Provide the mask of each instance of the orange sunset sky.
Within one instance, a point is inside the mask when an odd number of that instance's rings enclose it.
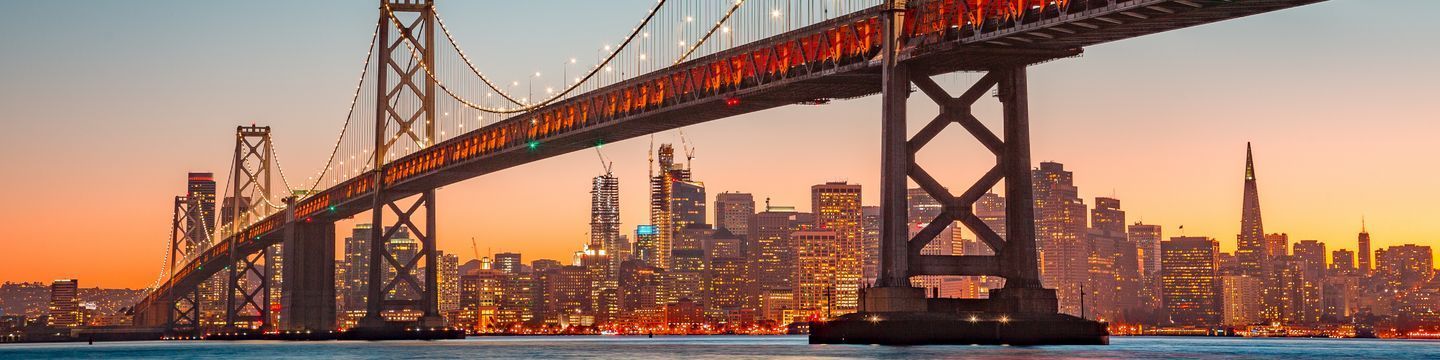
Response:
[[[1377,247],[1413,243],[1440,247],[1440,66],[1439,24],[1431,18],[1440,2],[1416,0],[1338,0],[1305,7],[1093,47],[1082,56],[1034,66],[1030,71],[1033,160],[1064,162],[1088,205],[1097,196],[1119,197],[1129,220],[1164,225],[1165,235],[1211,236],[1231,252],[1239,226],[1245,143],[1253,141],[1266,232],[1288,232],[1292,241],[1316,239],[1333,248],[1353,248],[1363,215]],[[370,2],[309,1],[171,2],[139,8],[128,2],[31,2],[9,5],[0,15],[0,88],[0,199],[0,281],[47,281],[77,277],[85,287],[145,287],[158,276],[168,238],[172,196],[182,195],[188,171],[227,172],[235,125],[254,123],[275,127],[275,144],[287,173],[309,174],[322,165],[342,121],[376,16]],[[874,96],[819,106],[793,106],[686,127],[684,136],[696,150],[694,176],[709,192],[744,191],[777,204],[809,209],[809,185],[842,180],[862,184],[865,205],[878,204],[879,101]],[[594,151],[581,151],[490,174],[439,190],[438,233],[441,250],[472,259],[471,236],[483,253],[509,251],[565,261],[587,238],[590,178],[603,171]],[[553,3],[438,2],[457,38],[472,52],[485,52],[486,73],[524,75],[535,71],[560,72],[561,59],[588,52],[628,29],[652,0],[566,3],[576,11],[538,14]],[[966,187],[994,160],[957,127],[944,132],[919,157],[949,187]],[[623,231],[648,222],[646,172],[649,139],[642,137],[604,146],[621,181]],[[912,133],[937,112],[923,96],[910,101]],[[994,99],[984,99],[976,115],[998,130],[999,110]],[[979,75],[953,74],[936,78],[953,92]],[[655,143],[681,141],[677,130],[655,134]],[[342,238],[352,223],[341,223]]]

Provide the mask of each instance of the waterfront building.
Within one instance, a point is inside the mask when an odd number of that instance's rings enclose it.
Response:
[[[1045,287],[1056,289],[1060,312],[1080,316],[1080,300],[1082,288],[1088,281],[1089,267],[1089,248],[1086,243],[1087,221],[1087,207],[1078,195],[1078,189],[1073,182],[1073,173],[1065,170],[1063,164],[1052,162],[1041,162],[1039,167],[1031,172],[1035,205],[1036,241],[1040,259],[1042,281]]]
[[[1169,311],[1171,322],[1182,325],[1202,326],[1218,324],[1220,319],[1216,261],[1218,254],[1218,243],[1209,237],[1173,237],[1162,243],[1162,284],[1165,308]]]

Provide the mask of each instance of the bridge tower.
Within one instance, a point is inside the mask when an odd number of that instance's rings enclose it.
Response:
[[[270,202],[272,198],[271,167],[273,156],[270,126],[237,126],[236,140],[231,177],[233,184],[229,196],[233,198],[233,204],[226,215],[230,221],[226,226],[229,234],[237,235],[249,224],[265,217],[279,207]],[[270,286],[273,263],[268,265],[273,246],[260,249],[243,249],[233,246],[228,249],[229,259],[228,280],[226,286],[226,328],[236,328],[242,321],[264,330],[271,325],[270,302]]]
[[[438,312],[437,275],[435,239],[435,189],[408,189],[387,182],[387,175],[395,170],[386,163],[403,155],[413,147],[416,152],[435,143],[435,104],[436,84],[425,72],[433,70],[436,23],[433,0],[380,0],[378,44],[377,104],[373,158],[375,191],[371,209],[372,225],[367,302],[367,313],[357,326],[366,330],[388,329],[386,312],[407,323],[416,314],[419,327],[441,327],[445,322]],[[404,228],[415,240],[414,249],[402,250],[386,246]],[[416,278],[415,270],[423,263],[425,272]],[[389,223],[385,222],[387,213],[391,214]]]
[[[175,274],[178,270],[177,265],[184,265],[180,258],[192,256],[199,245],[203,244],[203,239],[196,239],[196,234],[203,236],[202,231],[196,231],[195,226],[199,224],[199,220],[194,218],[196,214],[192,210],[196,205],[188,196],[176,196],[174,201],[170,247],[169,265],[170,272],[168,276],[173,279]],[[166,334],[185,334],[198,335],[201,330],[200,322],[201,302],[199,286],[191,290],[179,293],[177,298],[167,302],[168,307],[165,322]]]
[[[811,343],[934,344],[1091,344],[1108,342],[1104,324],[1059,313],[1056,291],[1042,287],[1036,244],[1031,170],[1026,67],[1038,61],[1077,55],[1079,50],[1030,50],[986,49],[975,57],[986,59],[965,70],[986,72],[982,78],[956,97],[931,80],[934,71],[918,64],[904,50],[899,25],[905,23],[906,0],[888,0],[881,21],[883,35],[882,64],[881,263],[876,285],[863,291],[861,312],[811,327]],[[915,154],[951,124],[958,124],[995,156],[995,165],[960,195],[952,194],[915,161]],[[1003,288],[993,289],[985,300],[928,298],[924,289],[911,286],[910,277],[926,275],[955,276],[997,276],[1006,279]],[[994,255],[925,255],[920,251],[947,227],[958,221],[994,251]],[[906,180],[912,180],[944,207],[942,212],[911,239],[907,227]],[[1006,234],[1003,238],[974,214],[974,204],[1003,179],[1006,199]],[[940,108],[939,115],[907,139],[906,107],[912,84]],[[1002,134],[998,136],[972,114],[971,106],[998,86],[996,94],[1003,110]]]

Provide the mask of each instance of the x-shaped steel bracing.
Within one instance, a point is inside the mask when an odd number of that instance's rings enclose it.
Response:
[[[183,292],[181,296],[171,303],[167,325],[167,333],[188,333],[197,334],[200,330],[200,295],[197,287],[194,291]]]
[[[433,68],[433,57],[435,22],[432,2],[427,0],[382,0],[386,6],[379,19],[381,28],[378,41],[383,45],[379,54],[382,71],[378,75],[378,81],[374,161],[377,165],[374,173],[376,184],[372,206],[372,239],[370,254],[367,314],[359,326],[381,326],[385,320],[381,316],[382,311],[404,309],[419,311],[423,314],[422,323],[439,321],[437,308],[435,252],[435,190],[428,189],[415,196],[413,202],[402,205],[403,199],[394,199],[384,180],[385,166],[390,150],[403,138],[408,138],[420,148],[435,142],[434,119],[435,82],[427,75],[421,84],[417,78],[426,67]],[[416,239],[415,256],[408,258],[399,257],[387,244],[403,227]],[[425,265],[424,277],[417,277],[415,272],[423,261]],[[394,213],[393,225],[386,227],[385,214]],[[416,14],[412,20],[402,20],[399,13]],[[386,131],[390,126],[395,126],[394,135]],[[393,277],[386,278],[387,270],[393,270]],[[423,225],[416,222],[422,214],[424,219]],[[399,35],[392,40],[391,28]],[[406,60],[397,61],[396,56],[402,56]]]
[[[1024,116],[1011,113],[1018,111],[1016,102],[1023,103],[1023,98],[1016,98],[1015,87],[1023,86],[1023,66],[991,70],[959,96],[953,96],[927,76],[912,76],[909,81],[941,108],[939,114],[906,142],[908,153],[907,175],[927,193],[943,206],[943,210],[912,238],[907,243],[908,272],[909,276],[928,275],[996,276],[1008,278],[1028,276],[1029,272],[1018,270],[1024,266],[1021,259],[1012,259],[1013,254],[1021,254],[1024,248],[1012,253],[1005,252],[1010,244],[974,213],[974,204],[986,193],[1006,178],[1007,168],[1014,166],[1007,157],[1007,146],[1028,146],[1028,143],[1008,144],[972,115],[972,105],[998,84],[1001,88],[1000,100],[1006,107],[1006,126],[1023,126]],[[958,196],[953,194],[915,161],[915,154],[951,124],[958,124],[996,157],[996,164]],[[976,234],[977,238],[993,250],[996,255],[966,255],[960,256],[922,255],[921,250],[953,222],[959,222]],[[1015,72],[1022,72],[1018,77]]]
[[[253,324],[259,324],[260,329],[265,327],[269,318],[269,277],[265,274],[263,261],[268,258],[268,249],[243,256],[240,262],[234,265],[238,269],[230,279],[228,296],[232,299],[239,299],[227,311],[227,327],[236,327],[238,322],[247,321]]]
[[[388,31],[383,38],[382,61],[382,76],[393,70],[396,82],[387,89],[382,78],[382,108],[377,135],[384,134],[392,122],[397,126],[395,135],[385,139],[377,150],[377,154],[386,154],[403,136],[409,138],[418,146],[427,146],[434,141],[432,115],[434,86],[433,81],[426,75],[423,86],[415,81],[426,67],[433,68],[432,52],[433,40],[433,12],[424,10],[407,25],[396,16],[392,19],[389,14],[382,14],[383,29],[395,28],[400,36],[390,41]],[[421,100],[419,106],[398,108],[405,91]],[[417,131],[416,122],[422,122],[423,134]],[[413,54],[420,54],[424,63],[417,62]],[[403,57],[398,62],[395,56],[398,50]],[[416,39],[416,32],[421,33],[425,40]],[[401,114],[402,109],[409,114]]]

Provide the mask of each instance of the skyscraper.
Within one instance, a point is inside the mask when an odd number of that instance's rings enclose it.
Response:
[[[584,251],[585,260],[583,265],[590,271],[591,291],[591,302],[600,321],[608,321],[616,302],[604,297],[614,294],[619,282],[619,267],[624,250],[629,244],[624,244],[620,234],[619,179],[607,170],[605,174],[594,177],[592,181],[591,225],[591,241]]]
[[[736,236],[746,239],[750,239],[751,229],[751,224],[755,215],[755,202],[753,197],[750,193],[725,192],[716,195],[714,202],[715,229],[724,229]]]
[[[654,311],[660,309],[663,301],[660,297],[661,277],[660,270],[647,264],[643,261],[637,259],[623,262],[621,266],[618,295],[619,307],[621,314],[631,314],[641,310],[649,310]]]
[[[189,204],[188,237],[195,240],[200,249],[208,248],[213,242],[212,236],[216,231],[216,185],[212,173],[191,172],[187,174],[187,187],[186,194]],[[210,278],[200,285],[201,301],[201,317],[202,323],[209,323],[224,318],[223,300],[226,282],[224,272],[220,272]]]
[[[620,236],[619,184],[617,176],[607,173],[593,178],[591,191],[592,199],[591,207],[590,230],[591,236],[589,248],[598,250],[609,255],[618,254],[622,246]],[[606,268],[602,272],[606,286],[613,287],[614,282],[618,277],[618,266],[621,259],[610,255],[608,263],[600,264]]]
[[[599,248],[594,244],[588,244],[579,254],[578,265],[584,268],[588,273],[591,308],[597,322],[602,323],[609,321],[618,309],[617,299],[613,298],[617,293],[619,264],[613,262],[613,257],[605,250]]]
[[[443,251],[437,251],[438,264],[437,273],[437,281],[439,285],[437,288],[437,310],[448,319],[454,319],[450,315],[451,312],[460,309],[460,285],[459,258],[457,255],[444,253]]]
[[[1178,324],[1187,325],[1213,325],[1219,323],[1220,317],[1216,262],[1218,251],[1218,244],[1215,240],[1205,237],[1174,237],[1162,243],[1162,281],[1165,307],[1169,311],[1171,320]]]
[[[758,302],[754,301],[753,280],[749,276],[748,265],[746,259],[733,257],[714,257],[709,260],[710,284],[707,290],[707,304],[710,313],[725,316],[747,310],[752,311],[758,306]]]
[[[1357,238],[1358,271],[1363,275],[1369,275],[1372,270],[1372,263],[1371,240],[1370,235],[1366,229],[1363,218],[1362,219],[1362,228]]]
[[[1418,287],[1433,275],[1434,270],[1432,248],[1428,246],[1406,244],[1377,250],[1375,259],[1376,263],[1375,273],[1384,283],[1384,288],[1396,292]]]
[[[861,185],[842,182],[828,182],[824,184],[812,186],[812,209],[815,213],[816,229],[827,230],[835,232],[835,285],[834,316],[858,311],[859,302],[859,289],[861,278],[863,255],[861,218]]]
[[[557,325],[562,328],[571,325],[593,325],[594,318],[591,308],[590,280],[585,269],[579,266],[558,266],[544,271],[535,271],[539,279],[541,310],[539,314],[546,324]]]
[[[1243,326],[1257,323],[1262,321],[1261,311],[1262,307],[1261,298],[1262,281],[1258,278],[1246,275],[1229,275],[1220,277],[1222,290],[1221,303],[1223,307],[1221,324],[1232,326]]]
[[[1160,246],[1162,239],[1162,231],[1161,226],[1157,225],[1144,224],[1143,222],[1137,222],[1128,227],[1128,238],[1136,243],[1138,250],[1139,263],[1146,279],[1154,279],[1158,274],[1161,269],[1161,261]]]
[[[1353,251],[1345,249],[1337,249],[1331,253],[1331,262],[1330,269],[1333,274],[1338,275],[1350,275],[1358,273],[1355,263],[1355,254]]]
[[[405,227],[396,228],[386,228],[383,232],[396,231],[384,245],[389,253],[401,264],[407,264],[419,254],[419,242],[409,236],[409,230]],[[401,299],[415,299],[421,295],[416,291],[426,284],[413,284],[416,286],[407,286],[402,283],[398,283],[389,291],[390,297]],[[388,265],[382,265],[383,272],[382,281],[390,281],[398,275],[396,267]],[[377,284],[378,287],[384,284]]]
[[[1032,172],[1037,233],[1036,238],[1040,259],[1042,281],[1046,288],[1056,288],[1060,312],[1080,316],[1080,300],[1081,286],[1087,282],[1089,250],[1086,241],[1086,206],[1078,196],[1078,188],[1073,185],[1073,173],[1064,170],[1063,164],[1052,162],[1041,162],[1039,168]]]
[[[692,223],[705,223],[705,198],[703,184],[691,181],[691,172],[687,165],[682,165],[674,163],[674,148],[669,144],[662,144],[656,154],[659,160],[658,168],[652,170],[658,170],[658,174],[652,173],[650,180],[651,196],[650,219],[656,230],[653,241],[646,244],[644,249],[636,249],[653,255],[650,265],[665,268],[669,268],[671,244],[675,231]]]
[[[1317,281],[1324,275],[1326,267],[1326,249],[1325,244],[1316,240],[1303,240],[1294,244],[1293,253],[1293,258],[1298,261],[1302,262],[1305,275],[1308,279],[1312,279]]]
[[[688,181],[672,182],[672,201],[671,210],[674,217],[672,222],[674,231],[688,228],[694,225],[706,225],[707,204],[704,183]]]
[[[759,290],[774,290],[789,291],[793,289],[796,270],[795,257],[795,244],[791,236],[793,232],[813,227],[814,214],[796,212],[793,207],[771,206],[767,200],[766,210],[757,214],[754,229],[756,250],[749,255],[753,277]]]
[[[1127,294],[1138,294],[1142,291],[1143,281],[1139,261],[1139,249],[1135,242],[1128,239],[1125,222],[1125,212],[1120,209],[1120,200],[1108,197],[1097,197],[1091,216],[1091,228],[1087,234],[1089,246],[1089,280],[1086,285],[1088,313],[1103,319],[1120,320],[1121,310],[1135,307],[1141,304],[1138,297]]]
[[[839,257],[837,253],[840,234],[833,230],[816,230],[812,231],[797,231],[790,235],[796,240],[797,272],[794,293],[795,308],[807,316],[814,317],[822,320],[847,313],[839,310],[837,305],[838,293]]]
[[[862,280],[866,284],[873,284],[876,280],[878,276],[880,257],[880,230],[881,214],[879,206],[862,206],[862,245],[863,249]]]
[[[1294,273],[1296,269],[1291,269],[1291,260],[1290,256],[1288,234],[1284,233],[1273,233],[1264,235],[1262,267],[1260,277],[1264,284],[1262,289],[1263,317],[1268,320],[1284,321],[1291,318],[1294,299],[1303,282],[1295,279],[1298,275]]]
[[[47,325],[54,328],[74,327],[83,326],[83,316],[80,309],[78,294],[78,279],[62,279],[53,281],[50,288],[50,298]]]
[[[1264,251],[1265,257],[1262,261],[1262,268],[1266,261],[1283,261],[1286,256],[1290,255],[1290,246],[1288,238],[1288,233],[1273,233],[1264,235]]]
[[[368,295],[368,290],[370,247],[372,232],[372,225],[363,223],[354,225],[351,236],[345,238],[344,245],[343,265],[345,269],[343,296],[344,300],[342,311],[365,311]]]
[[[1247,143],[1245,172],[1244,176],[1241,226],[1236,253],[1242,275],[1261,276],[1265,273],[1262,263],[1272,255],[1266,254],[1265,239],[1252,152],[1250,144]]]
[[[633,246],[634,250],[633,252],[635,259],[642,261],[649,266],[658,267],[662,258],[661,249],[669,249],[670,247],[668,242],[662,246],[660,243],[661,232],[656,225],[637,225],[635,232],[636,240]],[[668,259],[669,254],[669,250],[664,250],[664,258]]]
[[[498,253],[494,255],[494,267],[503,272],[509,274],[518,273],[520,268],[523,266],[522,256],[518,253]]]
[[[200,173],[192,172],[187,175],[187,198],[190,202],[190,219],[187,225],[190,230],[190,238],[200,243],[202,248],[210,245],[210,236],[216,228],[215,204],[216,200],[216,185],[212,173]]]

